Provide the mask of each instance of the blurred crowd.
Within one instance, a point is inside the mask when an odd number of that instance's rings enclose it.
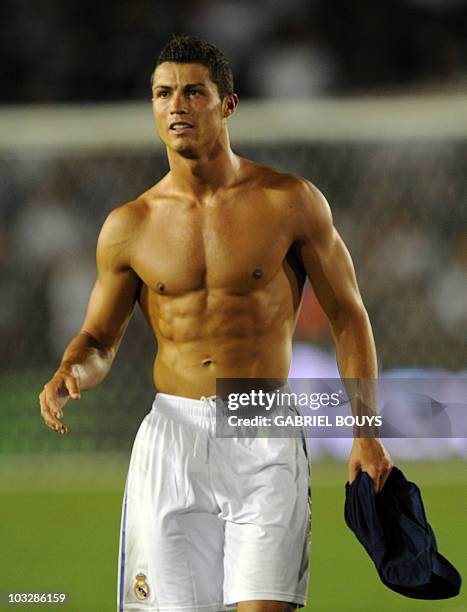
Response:
[[[428,89],[466,87],[467,78],[467,3],[463,0],[356,0],[287,0],[173,0],[169,2],[112,0],[80,0],[4,0],[0,5],[2,32],[0,40],[0,60],[2,83],[0,103],[129,100],[149,96],[149,78],[161,47],[172,33],[196,34],[218,44],[225,52],[234,70],[237,92],[244,97],[314,97],[323,95],[398,90],[406,87]]]

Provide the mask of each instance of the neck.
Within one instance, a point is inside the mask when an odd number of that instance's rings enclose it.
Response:
[[[167,153],[171,177],[175,186],[184,192],[197,198],[201,198],[211,195],[216,191],[235,182],[239,167],[239,158],[232,152],[227,131],[212,148],[198,157],[186,157],[171,149],[167,149]]]

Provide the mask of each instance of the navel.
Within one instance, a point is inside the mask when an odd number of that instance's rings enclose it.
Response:
[[[253,277],[258,279],[262,277],[263,275],[263,273],[261,269],[258,268],[254,270],[252,275]]]
[[[202,365],[207,367],[208,366],[212,364],[212,359],[208,358],[207,358],[202,361]]]

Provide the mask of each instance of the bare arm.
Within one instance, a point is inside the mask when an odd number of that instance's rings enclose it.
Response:
[[[40,394],[41,413],[47,426],[64,434],[68,430],[60,421],[63,417],[63,407],[70,398],[79,400],[81,390],[89,389],[99,384],[105,377],[109,371],[134,307],[140,282],[130,266],[132,238],[137,228],[136,219],[126,206],[113,211],[106,220],[100,234],[97,247],[97,279],[91,294],[85,319],[80,332],[69,344],[65,351],[59,368]]]
[[[323,195],[309,183],[303,182],[300,187],[299,199],[300,207],[297,217],[299,224],[297,246],[303,264],[319,301],[329,320],[336,347],[338,365],[342,378],[355,380],[352,405],[353,414],[358,414],[363,403],[367,414],[376,412],[375,383],[377,376],[377,367],[375,346],[370,322],[360,294],[352,261],[349,253],[333,224],[330,208]],[[355,437],[349,464],[349,481],[352,482],[359,470],[367,471],[374,481],[376,492],[381,489],[393,465],[388,453],[379,440],[369,437]]]

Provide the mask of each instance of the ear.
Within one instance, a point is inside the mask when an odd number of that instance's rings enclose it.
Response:
[[[235,111],[238,105],[238,98],[237,94],[233,93],[226,96],[225,97],[222,104],[223,110],[223,115],[225,119],[232,115]]]

